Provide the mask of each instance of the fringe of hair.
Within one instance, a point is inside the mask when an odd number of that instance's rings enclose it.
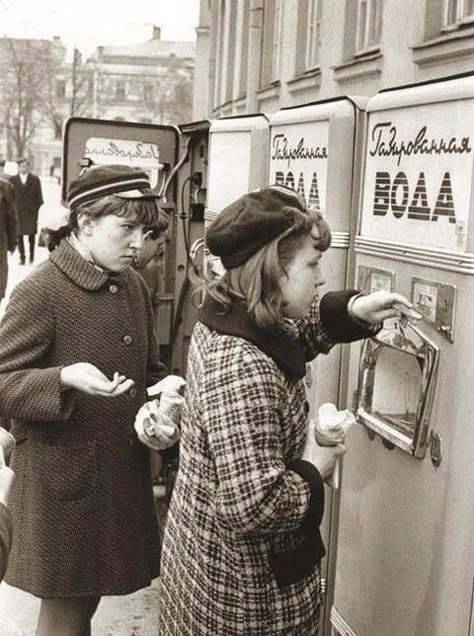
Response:
[[[156,234],[164,232],[168,226],[169,220],[168,214],[158,207],[155,199],[125,199],[112,194],[78,205],[69,215],[68,223],[57,230],[44,229],[46,245],[51,252],[59,245],[60,241],[70,235],[77,227],[78,215],[83,214],[91,218],[98,218],[113,214],[117,216],[134,218],[139,223],[144,225]]]

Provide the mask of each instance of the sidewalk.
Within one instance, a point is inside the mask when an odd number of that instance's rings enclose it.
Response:
[[[158,636],[158,578],[150,587],[127,596],[113,597],[104,597],[92,622],[92,636]],[[20,590],[11,587],[4,583],[0,583],[0,635],[5,636],[34,636],[40,600]]]

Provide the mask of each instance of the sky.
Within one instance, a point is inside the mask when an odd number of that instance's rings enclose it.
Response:
[[[0,0],[0,37],[20,37],[49,39],[56,35],[72,50],[75,45],[86,55],[91,54],[98,45],[121,45],[143,42],[151,38],[153,25],[161,26],[161,39],[166,40],[194,41],[196,37],[195,29],[198,24],[200,0]]]

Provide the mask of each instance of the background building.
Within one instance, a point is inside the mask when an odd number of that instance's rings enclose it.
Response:
[[[209,57],[206,65],[201,58],[196,68],[196,85],[201,87],[201,97],[194,104],[194,119],[258,112],[271,113],[283,107],[344,95],[373,95],[383,88],[431,79],[472,70],[474,66],[474,2],[470,0],[327,0],[297,0],[288,3],[282,0],[202,0],[200,22],[197,32],[197,51]]]
[[[153,37],[148,41],[130,46],[98,47],[92,56],[84,61],[79,50],[74,50],[72,60],[68,59],[66,47],[58,37],[48,40],[0,38],[0,156],[14,161],[21,156],[29,157],[33,171],[42,176],[61,176],[62,128],[67,117],[77,116],[154,123],[179,124],[192,118],[192,94],[195,47],[193,42],[161,41],[159,28],[154,26]]]
[[[160,39],[160,28],[155,26],[152,39],[143,43],[125,46],[99,47],[87,62],[87,66],[92,75],[92,116],[108,119],[154,123],[178,124],[190,119],[192,112],[192,85],[194,64],[195,46],[193,42],[182,42],[164,41]]]

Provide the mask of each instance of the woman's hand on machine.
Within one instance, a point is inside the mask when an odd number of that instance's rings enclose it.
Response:
[[[419,321],[423,316],[413,309],[413,306],[407,298],[398,293],[380,290],[367,295],[362,294],[353,298],[355,299],[349,303],[348,310],[351,317],[373,324],[377,324],[394,317],[403,317],[410,321]]]
[[[90,395],[106,397],[115,397],[127,392],[136,382],[116,372],[111,380],[101,371],[92,364],[83,362],[70,365],[62,368],[60,374],[61,387],[65,389],[74,388]]]

